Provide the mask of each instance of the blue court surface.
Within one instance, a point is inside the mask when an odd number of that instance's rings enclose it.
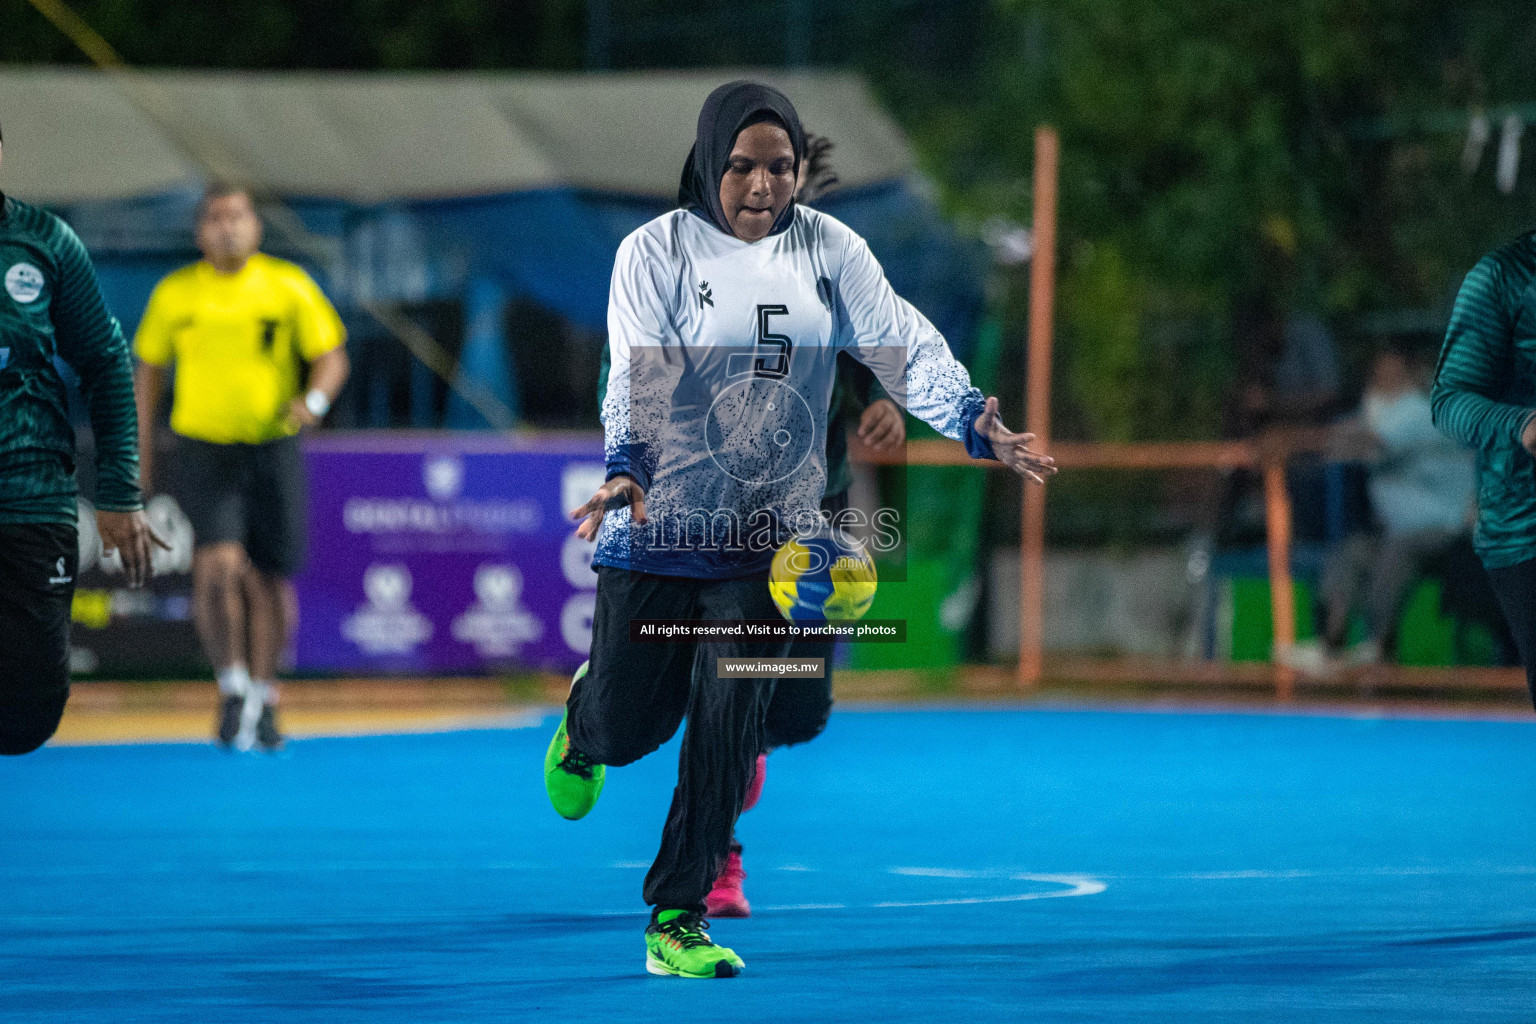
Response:
[[[747,959],[744,977],[710,982],[651,977],[643,970],[641,879],[654,849],[675,773],[675,746],[613,773],[598,809],[581,823],[560,821],[547,806],[539,769],[553,717],[525,728],[296,742],[283,757],[231,756],[200,744],[59,748],[0,763],[0,1019],[10,1022],[770,1020],[840,1021],[1533,1021],[1536,1007],[1536,723],[1102,710],[841,711],[818,742],[773,754],[763,802],[740,822],[755,918],[715,923],[713,934]]]

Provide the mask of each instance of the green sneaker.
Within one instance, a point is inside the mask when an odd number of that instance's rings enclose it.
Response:
[[[713,943],[706,932],[708,924],[698,913],[680,910],[666,910],[660,912],[645,932],[647,951],[646,968],[650,974],[691,978],[722,978],[735,976],[745,967],[744,961],[731,950]]]
[[[595,806],[605,781],[605,767],[571,746],[566,727],[566,715],[562,714],[561,720],[548,748],[544,764],[544,774],[546,789],[554,809],[564,818],[575,820],[582,818]]]

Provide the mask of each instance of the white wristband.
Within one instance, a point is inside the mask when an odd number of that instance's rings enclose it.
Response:
[[[304,399],[304,404],[308,411],[318,419],[323,418],[329,410],[332,400],[321,390],[316,388],[309,390]]]

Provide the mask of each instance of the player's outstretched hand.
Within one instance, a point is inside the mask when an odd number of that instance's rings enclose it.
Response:
[[[976,430],[991,441],[997,459],[1017,473],[1038,484],[1044,484],[1047,478],[1056,474],[1057,468],[1053,459],[1028,447],[1036,439],[1034,434],[1010,432],[1002,423],[998,410],[998,401],[994,396],[986,399],[984,410],[976,422]]]
[[[143,511],[117,512],[98,510],[96,516],[98,531],[102,541],[104,554],[117,550],[130,588],[140,588],[149,580],[152,569],[152,545],[168,551],[171,547],[154,532]]]
[[[635,480],[628,476],[620,474],[613,477],[597,490],[591,499],[570,513],[572,520],[582,520],[576,532],[584,540],[595,540],[606,512],[631,505],[633,522],[646,523],[644,502],[645,492]]]
[[[905,440],[906,431],[904,415],[895,402],[886,397],[872,403],[861,415],[857,432],[857,436],[864,445],[876,451],[888,451],[899,447]]]

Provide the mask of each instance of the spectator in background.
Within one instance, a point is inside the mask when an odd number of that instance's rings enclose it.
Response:
[[[1223,437],[1246,440],[1271,431],[1308,431],[1323,428],[1345,409],[1341,402],[1341,375],[1334,337],[1327,324],[1301,300],[1293,229],[1283,223],[1266,227],[1267,240],[1260,249],[1261,286],[1236,303],[1232,324],[1236,378],[1223,412]],[[1257,475],[1245,470],[1234,471],[1222,486],[1216,528],[1224,544],[1260,543],[1264,537],[1264,508]],[[1288,467],[1287,483],[1297,515],[1294,526],[1298,538],[1320,540],[1326,537],[1327,480],[1321,463],[1298,459]]]
[[[1342,411],[1340,371],[1334,336],[1328,326],[1302,301],[1302,276],[1297,259],[1298,242],[1294,225],[1277,217],[1263,226],[1264,240],[1258,248],[1259,286],[1238,303],[1233,325],[1234,341],[1237,348],[1237,384],[1226,412],[1227,436],[1246,437],[1270,428],[1322,426]]]
[[[1339,410],[1340,376],[1333,334],[1320,318],[1311,314],[1284,312],[1264,298],[1245,304],[1236,318],[1235,331],[1239,354],[1238,384],[1227,412],[1227,431],[1230,436],[1249,436],[1269,427],[1314,426],[1323,424]]]
[[[1325,564],[1322,586],[1325,622],[1322,638],[1297,644],[1280,658],[1284,663],[1309,675],[1328,676],[1343,666],[1366,666],[1380,662],[1409,589],[1431,561],[1440,557],[1470,530],[1475,480],[1470,457],[1435,429],[1423,369],[1399,351],[1384,351],[1376,357],[1358,413],[1333,429],[1332,456],[1341,459],[1355,459],[1369,463],[1368,491],[1380,534],[1354,533],[1335,547]],[[1351,618],[1357,608],[1364,613],[1365,637],[1345,651]]]

